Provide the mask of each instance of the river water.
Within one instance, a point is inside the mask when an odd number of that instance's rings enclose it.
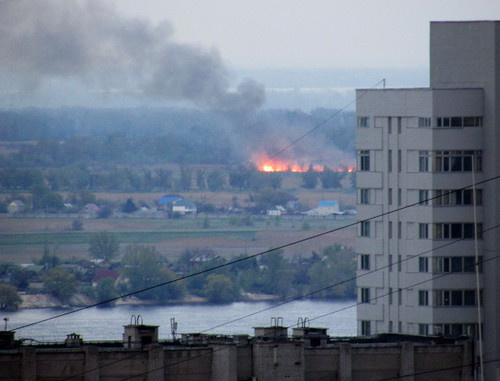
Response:
[[[300,300],[284,304],[273,308],[279,302],[238,302],[228,305],[184,304],[164,306],[133,306],[123,305],[107,308],[92,308],[80,311],[41,323],[20,329],[16,328],[56,316],[73,310],[63,309],[26,309],[0,315],[1,320],[8,316],[8,329],[16,331],[16,339],[27,338],[45,342],[63,341],[68,333],[79,333],[84,341],[121,340],[124,325],[130,324],[132,315],[141,315],[144,324],[160,326],[159,331],[160,339],[171,339],[170,319],[174,318],[178,326],[177,333],[188,333],[201,332],[213,334],[253,334],[253,326],[269,326],[273,317],[283,317],[283,325],[290,327],[295,326],[299,318],[308,318],[311,327],[327,327],[329,336],[356,336],[356,313],[355,300],[323,301]]]

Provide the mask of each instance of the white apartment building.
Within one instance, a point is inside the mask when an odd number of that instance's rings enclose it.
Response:
[[[357,245],[358,265],[358,334],[365,335],[386,332],[397,332],[413,334],[471,335],[478,336],[478,322],[483,329],[485,359],[493,375],[500,363],[500,333],[500,245],[500,180],[495,177],[500,175],[500,21],[473,21],[469,22],[431,22],[430,47],[430,87],[405,89],[357,89],[357,205],[359,225]],[[476,255],[478,259],[478,277],[476,277]]]

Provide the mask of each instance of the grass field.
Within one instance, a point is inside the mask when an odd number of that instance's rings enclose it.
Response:
[[[54,253],[64,259],[81,258],[88,258],[88,249],[91,236],[96,232],[105,230],[115,234],[122,247],[131,244],[153,245],[168,258],[175,258],[188,248],[208,248],[223,256],[228,257],[240,254],[249,254],[297,241],[352,223],[353,219],[329,219],[293,218],[283,217],[279,219],[263,217],[251,218],[251,225],[238,226],[242,220],[214,215],[204,217],[200,216],[176,219],[95,219],[83,220],[83,231],[71,231],[70,227],[74,218],[70,216],[50,218],[20,218],[4,217],[0,218],[0,262],[28,263],[42,256],[44,247],[48,245]],[[325,247],[337,243],[352,247],[356,230],[352,227],[288,247],[284,251],[287,256],[300,255],[309,256],[313,250],[320,251]]]
[[[19,218],[0,214],[0,262],[29,263],[43,255],[44,246],[49,246],[54,253],[64,259],[87,258],[90,239],[95,232],[108,231],[116,234],[122,248],[129,244],[154,245],[161,253],[170,258],[175,258],[185,250],[191,248],[208,248],[223,256],[228,257],[240,254],[251,254],[293,242],[352,223],[353,219],[327,219],[285,216],[279,219],[264,216],[252,217],[249,226],[241,217],[222,215],[197,216],[177,219],[155,218],[128,218],[84,219],[82,231],[72,231],[71,227],[76,216],[62,215],[27,218],[26,216]],[[308,256],[313,250],[319,252],[327,246],[337,243],[353,247],[356,229],[352,227],[287,247],[284,251],[287,256],[301,255]],[[302,188],[294,188],[291,192],[305,205],[315,207],[320,200],[338,200],[343,206],[355,204],[355,192],[325,192],[321,190],[306,190]],[[182,195],[194,201],[211,203],[218,207],[230,204],[235,196],[243,207],[249,206],[248,194],[231,192],[190,192]],[[158,193],[96,193],[97,198],[121,203],[130,197],[137,201],[142,200],[153,206],[162,194]]]

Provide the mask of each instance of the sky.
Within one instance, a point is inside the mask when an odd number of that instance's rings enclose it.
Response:
[[[389,87],[426,86],[429,61],[429,35],[430,21],[500,19],[500,0],[210,0],[0,0],[0,107],[47,106],[76,105],[122,107],[143,104],[173,105],[183,101],[201,107],[249,112],[263,106],[271,107],[308,108],[330,106],[339,107],[346,102],[344,90],[370,86],[386,77]],[[310,92],[321,87],[324,93]]]
[[[500,1],[496,0],[269,0],[213,0],[209,1],[191,0],[174,1],[170,0],[114,0],[118,11],[124,15],[145,18],[155,23],[166,20],[174,27],[173,39],[180,42],[218,49],[225,63],[230,67],[249,69],[255,68],[404,68],[427,67],[429,59],[429,21],[462,20],[500,20]]]

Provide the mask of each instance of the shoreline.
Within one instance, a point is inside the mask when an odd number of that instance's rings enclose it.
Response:
[[[90,307],[96,303],[86,296],[82,294],[75,294],[71,299],[69,304],[65,304],[61,302],[56,298],[47,294],[21,294],[22,302],[17,310],[51,308],[69,308]],[[169,302],[160,303],[146,300],[142,300],[133,296],[117,299],[113,306],[117,306],[128,305],[132,306],[136,305],[141,306],[148,305],[161,306],[183,304],[210,304],[206,298],[193,295],[187,295],[181,299]],[[259,294],[247,293],[241,298],[232,302],[249,302],[276,301],[281,299],[278,295]]]

